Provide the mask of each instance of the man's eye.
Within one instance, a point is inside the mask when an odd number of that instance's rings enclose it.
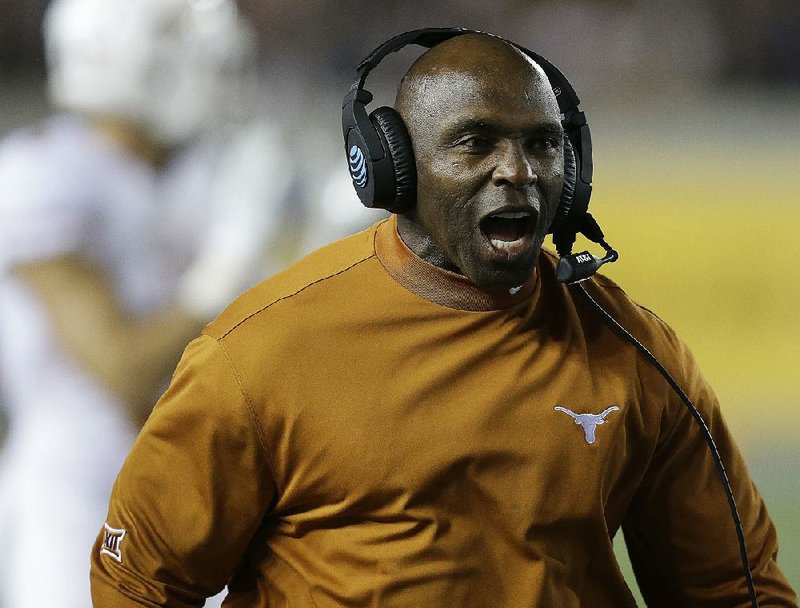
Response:
[[[560,142],[554,138],[536,138],[528,141],[528,145],[529,149],[536,151],[550,151],[558,148]]]
[[[493,140],[489,137],[477,135],[474,135],[463,138],[460,143],[469,149],[474,150],[485,150],[490,148],[493,144]]]

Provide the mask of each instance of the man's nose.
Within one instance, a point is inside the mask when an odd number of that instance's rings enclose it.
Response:
[[[493,172],[492,179],[493,184],[497,186],[504,186],[509,185],[514,188],[520,190],[530,186],[536,182],[537,176],[528,154],[523,143],[518,141],[507,141],[495,151],[498,156],[496,165]]]

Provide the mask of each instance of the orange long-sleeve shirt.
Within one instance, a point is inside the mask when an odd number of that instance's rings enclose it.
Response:
[[[555,257],[543,253],[535,277],[515,293],[486,293],[459,276],[426,264],[405,248],[392,219],[318,252],[240,297],[188,347],[170,386],[143,429],[114,487],[108,519],[91,555],[94,607],[197,606],[228,583],[227,607],[339,608],[344,607],[617,607],[635,605],[615,560],[611,539],[622,526],[649,606],[749,606],[728,506],[708,450],[691,417],[660,376],[554,276]],[[796,598],[776,565],[776,532],[722,419],[716,400],[685,346],[663,322],[634,303],[608,279],[596,277],[587,289],[664,362],[702,411],[720,447],[744,523],[761,606],[797,607]]]

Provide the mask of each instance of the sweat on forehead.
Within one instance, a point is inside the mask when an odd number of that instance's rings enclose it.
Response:
[[[530,82],[547,82],[547,78],[543,71],[533,60],[507,41],[485,34],[466,34],[451,38],[431,48],[418,58],[405,74],[398,88],[395,106],[401,113],[420,103],[439,88],[457,87],[467,79],[472,81],[479,80],[489,88],[509,78],[521,79],[528,78]]]

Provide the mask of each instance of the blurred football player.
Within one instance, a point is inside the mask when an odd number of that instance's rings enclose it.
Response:
[[[85,608],[90,605],[88,575],[90,546],[104,517],[112,484],[142,420],[146,418],[185,344],[230,298],[263,273],[264,250],[274,226],[270,222],[291,178],[277,136],[263,125],[236,131],[235,113],[242,111],[254,52],[251,32],[230,0],[54,0],[46,15],[45,32],[51,99],[63,111],[38,126],[11,135],[0,144],[0,367],[10,429],[0,459],[0,606]]]

